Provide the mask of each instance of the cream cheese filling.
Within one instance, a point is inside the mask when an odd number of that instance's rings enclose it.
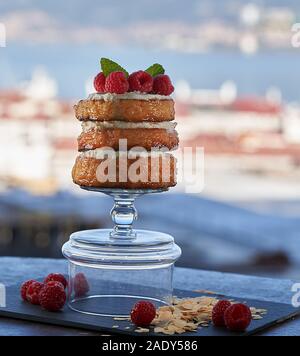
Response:
[[[155,94],[147,94],[139,92],[129,92],[124,94],[103,93],[105,94],[99,93],[93,93],[88,96],[88,100],[102,100],[107,101],[124,100],[128,99],[137,100],[172,100],[171,96],[167,96]]]
[[[121,154],[124,155],[128,154],[128,158],[141,158],[154,157],[152,158],[163,156],[167,153],[167,149],[166,151],[162,150],[153,150],[149,152],[144,150],[138,149],[132,149],[128,151],[118,152],[111,148],[99,148],[92,150],[88,150],[80,153],[80,157],[85,158],[103,159],[112,158],[116,158],[120,156]]]
[[[113,121],[85,121],[81,123],[83,132],[85,133],[89,131],[94,129],[98,130],[109,129],[164,129],[170,132],[174,133],[177,123],[173,122],[135,122]]]

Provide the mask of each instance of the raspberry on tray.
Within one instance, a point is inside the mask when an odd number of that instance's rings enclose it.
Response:
[[[20,291],[21,296],[24,301],[27,301],[26,295],[28,287],[33,283],[37,281],[35,280],[27,280],[29,281],[25,281],[21,286]]]
[[[73,282],[73,286],[76,298],[77,297],[81,297],[87,294],[88,293],[90,288],[87,280],[84,274],[85,273],[77,273],[74,278]]]
[[[247,305],[243,304],[234,304],[226,310],[224,315],[225,323],[225,324],[230,331],[232,331],[241,332],[246,330],[250,324],[252,320],[252,314],[250,309]]]
[[[131,321],[137,326],[143,327],[148,326],[149,326],[154,319],[156,315],[156,309],[154,305],[151,302],[147,301],[138,301],[134,306],[131,312]]]
[[[225,326],[225,322],[224,317],[225,312],[231,305],[231,303],[229,301],[225,300],[220,300],[214,307],[212,313],[212,320],[214,325],[218,327],[222,327]]]
[[[39,298],[40,305],[45,309],[49,311],[58,311],[63,308],[64,305],[66,301],[66,294],[64,288],[64,286],[59,282],[55,281],[51,281],[46,284],[43,287],[40,291]]]
[[[45,284],[51,281],[56,281],[61,283],[64,287],[65,288],[67,287],[68,283],[66,279],[62,274],[56,273],[51,273],[45,278],[44,282]]]
[[[37,282],[32,282],[27,289],[26,294],[26,300],[32,304],[34,305],[38,305],[40,304],[39,299],[39,294],[44,285],[43,283]]]

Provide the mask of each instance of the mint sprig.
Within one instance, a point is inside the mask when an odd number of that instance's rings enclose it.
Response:
[[[154,77],[158,75],[166,73],[165,72],[165,70],[162,65],[161,65],[157,63],[155,63],[145,70],[147,73]]]
[[[122,67],[117,63],[107,58],[101,58],[100,62],[101,66],[101,69],[105,76],[106,78],[110,73],[114,72],[119,71],[123,72],[126,76],[127,78],[129,75],[129,73]]]

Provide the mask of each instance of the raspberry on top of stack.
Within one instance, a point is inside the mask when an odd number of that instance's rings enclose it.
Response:
[[[174,101],[170,96],[174,90],[171,80],[160,64],[154,64],[144,71],[140,70],[130,74],[118,64],[106,58],[101,58],[101,72],[94,78],[94,86],[97,93],[92,94],[85,100],[80,100],[75,107],[76,118],[82,122],[82,132],[78,139],[78,146],[80,154],[77,158],[72,173],[74,182],[79,185],[93,187],[129,189],[163,189],[176,185],[176,158],[168,152],[175,150],[178,146],[179,141],[176,129],[176,123],[172,122],[175,118]]]

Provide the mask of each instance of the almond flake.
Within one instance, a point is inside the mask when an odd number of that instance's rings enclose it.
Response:
[[[148,333],[150,330],[146,328],[139,328],[135,330],[135,332],[140,333]]]

